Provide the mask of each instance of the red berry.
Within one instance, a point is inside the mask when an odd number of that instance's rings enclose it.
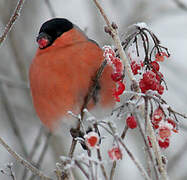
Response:
[[[157,90],[160,95],[162,95],[164,91],[164,86],[160,85],[159,86]]]
[[[164,139],[170,136],[171,136],[171,131],[169,127],[165,126],[164,127],[160,127],[159,131],[159,135],[161,139]]]
[[[167,121],[167,122],[173,126],[173,128],[176,128],[176,123],[174,122],[175,121],[170,118],[169,118],[165,120]]]
[[[140,87],[142,93],[145,93],[147,91],[147,87],[143,79],[141,79],[139,83],[139,87]]]
[[[119,95],[120,95],[124,92],[125,88],[125,84],[123,82],[119,81],[117,82],[118,86],[116,91],[116,88],[113,94],[117,102],[121,102],[120,101]]]
[[[90,148],[92,148],[96,147],[97,143],[98,145],[99,139],[99,135],[95,132],[92,131],[87,134],[85,136],[86,145]]]
[[[123,69],[123,66],[121,60],[119,58],[114,58],[112,61],[113,66],[114,64],[114,70],[117,72],[121,73]]]
[[[174,122],[175,121],[170,118],[169,118],[167,119],[166,119],[168,123],[172,125],[173,126],[172,131],[176,133],[178,133],[178,130],[176,128],[176,123]]]
[[[121,81],[123,76],[121,72],[114,72],[116,73],[112,73],[111,76],[112,80],[116,82],[120,81],[120,79]]]
[[[143,74],[143,78],[146,83],[150,83],[150,81],[155,81],[156,77],[156,74],[155,73],[151,71],[148,71]]]
[[[122,154],[121,150],[117,147],[113,147],[112,149],[108,151],[108,156],[109,154],[110,159],[115,160],[123,159],[122,158]]]
[[[160,67],[158,63],[156,61],[152,61],[154,62],[151,62],[152,70],[153,72],[158,71],[159,71]]]
[[[157,53],[155,56],[155,60],[157,61],[161,61],[160,62],[164,61],[164,55],[166,57],[170,57],[164,52],[159,52],[161,53]]]
[[[153,124],[158,124],[162,119],[164,115],[164,114],[161,108],[158,107],[154,112],[153,115],[152,120]]]
[[[142,69],[141,68],[141,65],[136,62],[137,61],[132,61],[131,64],[131,68],[134,75],[138,74],[138,70]]]
[[[126,119],[126,123],[129,128],[133,129],[137,127],[137,123],[134,116],[130,116]]]
[[[161,79],[163,79],[163,74],[161,72],[157,72],[156,74],[156,78],[160,83]]]
[[[167,138],[164,140],[159,139],[158,142],[158,143],[160,147],[165,149],[169,147],[170,142],[169,138]]]

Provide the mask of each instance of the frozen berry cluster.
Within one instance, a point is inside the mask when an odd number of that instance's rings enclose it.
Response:
[[[103,53],[105,59],[106,59],[108,64],[112,66],[113,70],[113,73],[111,74],[111,78],[116,84],[116,88],[113,93],[114,96],[117,102],[120,102],[120,98],[119,96],[123,93],[125,89],[125,85],[123,81],[123,65],[121,61],[117,56],[116,58],[116,55],[114,51],[111,47],[112,46],[105,46],[103,47],[104,51],[104,55]]]

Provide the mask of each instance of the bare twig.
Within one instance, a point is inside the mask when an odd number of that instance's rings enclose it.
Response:
[[[46,139],[42,150],[37,162],[36,165],[37,168],[40,168],[42,162],[47,151],[48,146],[49,144],[49,140],[51,136],[51,134],[49,131],[46,136]],[[29,180],[33,180],[36,175],[32,175]]]
[[[146,112],[145,119],[146,117],[145,122],[147,122],[147,130],[149,134],[149,135],[152,145],[155,156],[157,160],[159,169],[163,180],[167,180],[168,179],[167,172],[162,161],[162,158],[159,146],[158,145],[158,144],[153,128],[151,124],[151,122],[148,117],[148,114],[146,113],[148,108],[148,100],[149,99],[145,98],[145,114]]]
[[[15,173],[13,171],[12,166],[13,168],[13,163],[8,163],[6,166],[6,168],[9,170],[5,170],[1,169],[0,172],[5,175],[11,177],[12,180],[16,180]],[[8,172],[7,173],[7,171],[8,171]]]
[[[5,28],[3,33],[0,38],[0,46],[4,40],[5,40],[8,33],[11,29],[15,22],[18,18],[20,14],[20,12],[21,10],[25,0],[19,0],[13,14],[10,19]]]
[[[8,119],[13,130],[13,131],[17,138],[20,145],[22,151],[25,157],[29,156],[28,155],[28,154],[25,143],[24,142],[22,135],[21,137],[20,129],[17,124],[15,118],[14,114],[11,108],[11,105],[8,98],[7,94],[4,92],[6,92],[4,88],[5,88],[5,84],[0,83],[0,95],[2,98],[2,102],[4,106],[5,110],[7,114]]]
[[[45,2],[47,6],[52,17],[53,17],[57,16],[55,14],[55,12],[51,4],[50,0],[45,0]]]
[[[11,87],[20,88],[29,89],[29,85],[27,83],[16,80],[9,79],[9,78],[1,74],[0,77],[0,82],[6,84],[6,85]]]
[[[114,176],[117,163],[115,160],[112,165],[112,167],[110,173],[110,180],[113,180]]]
[[[104,60],[96,73],[96,75],[94,79],[93,80],[93,84],[90,88],[87,95],[84,100],[84,103],[81,109],[81,119],[83,119],[84,113],[84,109],[88,107],[87,106],[92,97],[93,97],[98,85],[98,82],[106,65],[108,63],[106,62],[108,61]],[[77,142],[74,138],[73,138],[69,153],[69,157],[73,157],[73,155]],[[75,129],[79,130],[80,128],[81,122],[79,121],[77,125],[77,128]]]
[[[126,146],[123,142],[121,138],[118,138],[118,139],[120,143],[124,148],[131,159],[137,167],[139,171],[140,171],[142,175],[146,180],[150,180],[150,179],[143,167],[141,165],[136,159]]]
[[[110,180],[113,180],[114,175],[117,163],[115,160],[112,165],[112,167],[110,173]],[[121,135],[121,138],[124,139],[126,135],[128,129],[128,125],[127,127],[126,125]]]
[[[36,137],[32,148],[30,153],[29,154],[28,159],[31,161],[33,157],[33,155],[34,155],[36,151],[38,146],[39,146],[40,142],[39,144],[43,131],[43,126],[42,126],[39,131],[37,136]],[[26,179],[27,173],[27,169],[24,169],[24,171],[21,179],[24,180]]]
[[[103,164],[102,163],[100,164],[101,170],[105,179],[106,180],[108,180],[108,177],[105,169]],[[101,154],[100,149],[97,149],[97,156],[100,162],[101,160],[102,162],[102,158]]]
[[[44,175],[43,172],[42,172],[36,168],[30,163],[27,161],[22,157],[10,148],[10,147],[0,136],[0,144],[13,156],[16,160],[17,161],[23,165],[23,166],[29,170],[34,174],[38,176],[43,180],[52,180],[51,178]]]
[[[105,21],[110,31],[111,36],[113,39],[117,49],[118,49],[118,50],[120,57],[122,60],[125,66],[125,69],[128,75],[128,76],[132,83],[135,88],[136,86],[136,91],[139,92],[140,92],[140,89],[136,80],[132,72],[128,59],[126,57],[125,53],[121,44],[119,36],[117,31],[115,27],[114,29],[113,27],[105,13],[104,10],[99,3],[98,0],[93,0],[95,4],[99,10]]]
[[[185,11],[187,11],[187,5],[185,4],[180,0],[173,0],[179,8],[180,8]]]
[[[150,179],[148,175],[142,166],[131,152],[124,143],[121,137],[120,137],[116,135],[117,133],[111,122],[109,122],[108,125],[112,132],[112,134],[115,140],[120,144],[121,144],[121,145],[125,150],[133,162],[136,166],[137,168],[145,179],[147,180],[151,180]]]

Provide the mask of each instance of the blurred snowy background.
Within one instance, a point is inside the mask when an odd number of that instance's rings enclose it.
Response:
[[[37,34],[42,23],[52,17],[45,0],[41,1],[35,0],[30,1],[26,0],[19,18],[5,41],[0,47],[0,136],[17,152],[25,156],[31,149],[40,129],[41,125],[34,111],[28,86],[28,74],[29,66],[37,48],[36,39]],[[164,46],[168,48],[171,54],[170,58],[164,62],[161,71],[165,76],[169,91],[164,93],[164,97],[171,106],[177,111],[187,113],[187,105],[187,0],[156,0],[108,0],[102,2],[107,14],[111,20],[117,23],[119,27],[120,34],[124,34],[128,30],[128,26],[137,22],[145,21],[148,25],[159,38]],[[109,36],[103,31],[104,21],[100,16],[92,1],[78,0],[52,0],[50,1],[56,17],[61,17],[68,18],[82,29],[86,31],[88,36],[98,42],[102,46],[106,44],[111,44]],[[187,158],[187,123],[185,119],[180,119],[180,133],[172,137],[170,147],[163,152],[168,158],[168,170],[171,180],[187,180],[186,164]],[[51,140],[41,167],[43,171],[50,175],[53,171],[59,155],[67,151],[69,146],[64,149],[55,146],[55,141],[57,137],[53,137],[55,140]],[[116,180],[127,179],[142,179],[137,169],[128,157],[124,154],[125,160],[118,166],[115,178]],[[0,32],[2,33],[4,28],[15,8],[17,1],[7,0],[0,0]],[[127,145],[138,157],[142,163],[142,147],[136,132],[132,131],[127,137],[128,138]],[[6,163],[15,161],[6,151],[4,148],[0,146],[0,169],[5,167]],[[23,168],[16,162],[14,168],[18,180],[22,178]],[[0,179],[8,180],[10,177],[0,174]],[[45,137],[43,134],[40,142],[42,147]],[[180,6],[179,2],[186,4],[186,6]],[[66,141],[62,139],[62,145]],[[37,155],[34,159],[37,159]]]

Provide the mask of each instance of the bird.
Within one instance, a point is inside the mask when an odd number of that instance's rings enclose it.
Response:
[[[71,116],[66,112],[70,111],[76,114],[79,114],[83,105],[90,88],[94,84],[93,79],[95,76],[97,71],[104,60],[103,51],[95,41],[88,38],[80,28],[65,18],[54,18],[43,23],[40,29],[36,40],[38,44],[38,48],[34,57],[32,60],[29,71],[29,77],[31,93],[33,104],[37,114],[42,123],[52,132],[55,132],[62,122],[68,121],[68,116]],[[91,110],[99,106],[100,111],[104,111],[105,109],[113,107],[115,103],[113,96],[113,89],[115,88],[115,84],[111,79],[112,67],[107,64],[99,80],[96,93],[89,102],[88,106],[88,110]]]

